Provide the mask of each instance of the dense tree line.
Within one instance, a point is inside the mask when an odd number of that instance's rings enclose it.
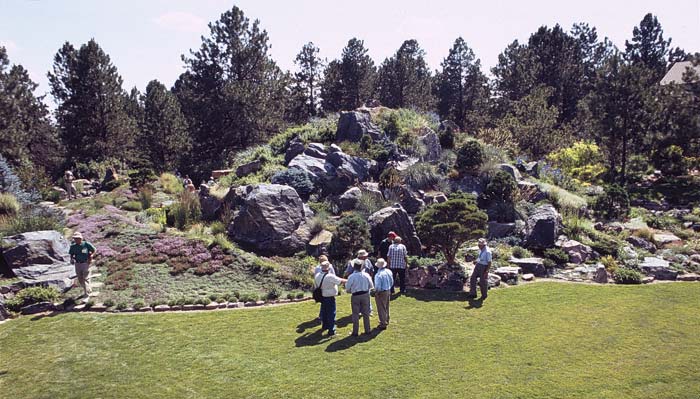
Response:
[[[594,140],[607,153],[609,180],[625,181],[633,154],[651,154],[655,161],[662,162],[670,145],[682,148],[684,158],[700,157],[700,96],[698,84],[659,86],[659,82],[674,61],[700,59],[670,45],[657,18],[648,13],[634,29],[623,50],[614,47],[607,38],[599,38],[596,28],[577,23],[568,31],[558,25],[538,28],[525,43],[514,41],[503,50],[489,80],[482,69],[480,60],[462,37],[456,39],[437,71],[429,70],[424,51],[416,40],[405,40],[394,54],[376,66],[361,38],[351,38],[336,60],[320,59],[318,47],[309,41],[294,59],[296,71],[285,72],[272,60],[268,35],[257,20],[251,21],[235,6],[211,25],[199,48],[182,57],[185,69],[171,89],[156,80],[150,82],[142,95],[136,87],[127,93],[115,64],[94,39],[78,47],[66,42],[57,52],[48,78],[57,107],[52,122],[45,104],[33,94],[36,85],[21,65],[11,65],[6,50],[0,47],[0,153],[29,180],[42,175],[58,177],[64,168],[96,161],[110,162],[119,160],[156,171],[179,170],[205,179],[212,169],[226,166],[238,151],[264,140],[291,123],[302,123],[314,117],[375,103],[394,108],[405,107],[436,113],[440,120],[451,120],[466,134],[482,137],[493,135],[522,155],[538,159],[576,139]]]

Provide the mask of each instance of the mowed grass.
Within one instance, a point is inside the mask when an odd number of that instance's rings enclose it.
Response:
[[[259,398],[350,397],[375,398],[700,398],[700,283],[655,284],[648,286],[604,286],[539,283],[492,291],[484,305],[466,302],[463,295],[418,290],[391,302],[392,321],[389,329],[365,338],[350,338],[349,295],[338,297],[338,338],[323,338],[314,319],[318,314],[318,305],[310,302],[274,307],[225,311],[158,314],[114,314],[74,313],[45,317],[25,317],[0,325],[0,398]]]

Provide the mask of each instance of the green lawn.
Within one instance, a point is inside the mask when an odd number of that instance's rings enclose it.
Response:
[[[337,339],[322,338],[313,320],[319,307],[311,302],[276,307],[210,312],[157,314],[61,314],[51,317],[25,317],[0,325],[0,398],[185,398],[281,397],[484,398],[699,398],[700,394],[700,283],[655,284],[648,286],[608,286],[540,283],[493,291],[484,305],[465,303],[463,294],[438,294],[426,290],[393,300],[391,328],[368,338],[349,338],[349,295],[339,297],[339,327]]]

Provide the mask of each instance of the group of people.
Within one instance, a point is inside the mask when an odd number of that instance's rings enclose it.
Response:
[[[371,334],[370,317],[373,312],[370,294],[374,294],[375,304],[379,319],[378,329],[383,330],[388,327],[390,320],[390,304],[391,294],[395,293],[395,284],[399,286],[400,293],[406,293],[406,271],[408,264],[408,255],[407,250],[400,237],[395,232],[390,232],[377,248],[378,261],[373,265],[366,250],[362,249],[357,252],[357,257],[348,263],[342,276],[336,275],[335,270],[325,254],[319,256],[319,263],[314,272],[314,289],[320,287],[322,295],[319,318],[322,323],[322,331],[327,331],[327,336],[334,336],[336,332],[335,320],[336,316],[336,297],[339,291],[339,285],[344,284],[346,293],[351,294],[352,321],[353,325],[351,336],[358,336],[360,315],[363,320],[364,334]],[[479,280],[482,301],[487,298],[488,280],[488,273],[492,260],[492,255],[485,239],[481,238],[478,243],[480,251],[474,270],[470,277],[470,292],[467,298],[476,298],[476,285]]]
[[[190,175],[185,175],[182,179],[182,183],[184,188],[190,192],[195,192],[196,188],[192,180],[189,176]],[[206,181],[202,180],[201,185],[206,185],[210,188],[214,186],[216,182],[213,176],[210,176],[209,180],[205,182]],[[179,180],[180,178],[180,173],[176,171],[176,176]]]

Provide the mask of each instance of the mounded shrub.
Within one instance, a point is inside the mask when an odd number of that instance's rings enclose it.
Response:
[[[7,308],[17,313],[22,307],[41,302],[56,302],[60,299],[60,295],[59,291],[52,287],[44,288],[46,287],[29,287],[19,291],[15,297],[8,299],[5,303]]]
[[[568,254],[562,250],[557,248],[549,248],[544,251],[544,257],[552,260],[555,264],[560,265],[566,264],[569,260]]]
[[[271,180],[272,184],[278,184],[287,185],[295,189],[300,197],[303,199],[308,199],[310,195],[315,190],[314,184],[309,175],[304,170],[296,168],[290,168],[274,174]]]
[[[457,151],[457,168],[466,172],[475,172],[479,170],[484,161],[484,153],[482,145],[476,140],[470,139],[465,142]]]
[[[641,284],[643,276],[639,271],[622,267],[620,267],[613,273],[613,277],[616,283],[621,284]]]

